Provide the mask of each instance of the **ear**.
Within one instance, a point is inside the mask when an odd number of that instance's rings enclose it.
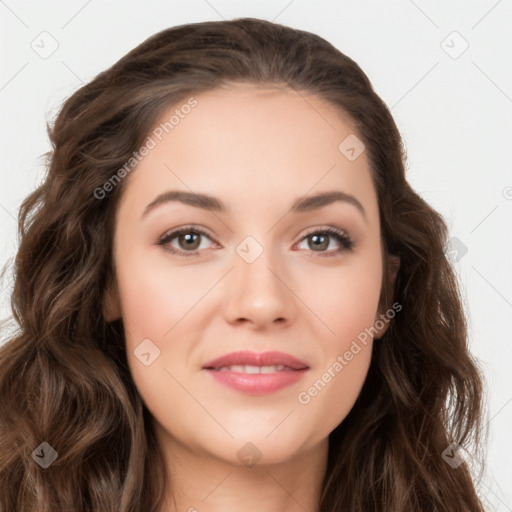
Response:
[[[380,339],[388,329],[391,319],[395,316],[396,312],[392,307],[385,312],[381,304],[375,317],[374,326],[378,332],[375,334],[374,339]],[[400,257],[393,255],[388,255],[388,268],[390,284],[390,288],[394,285],[400,265]],[[400,308],[396,310],[401,311],[401,305]]]
[[[106,289],[104,293],[103,300],[103,315],[106,322],[109,323],[120,318],[121,316],[121,310],[118,297],[117,290],[115,286],[110,285]]]

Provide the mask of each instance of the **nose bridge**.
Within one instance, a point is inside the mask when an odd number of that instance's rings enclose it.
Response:
[[[277,288],[277,282],[279,282],[276,276],[276,262],[272,251],[269,247],[262,249],[261,254],[257,255],[253,260],[247,260],[242,257],[240,257],[236,267],[241,267],[239,271],[241,278],[244,282],[245,286],[249,286],[253,289],[263,288],[271,288],[267,291],[275,291],[270,289],[273,288]],[[253,251],[252,247],[249,251]]]
[[[271,236],[258,239],[252,236],[247,236],[236,248],[234,267],[228,287],[228,313],[232,320],[243,318],[260,324],[289,316],[293,294],[287,289],[285,276],[281,276],[283,266],[276,256],[276,252],[270,245]]]
[[[270,236],[264,239],[260,236],[258,240],[253,236],[248,236],[236,247],[237,259],[235,265],[237,268],[237,276],[242,282],[242,286],[248,287],[252,290],[259,290],[269,293],[279,292],[282,284],[276,276],[282,266],[276,259],[275,255],[276,253],[275,248],[270,246],[271,240]],[[246,287],[245,292],[250,291]]]

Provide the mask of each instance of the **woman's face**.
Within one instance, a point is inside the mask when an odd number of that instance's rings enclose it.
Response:
[[[275,91],[241,83],[194,96],[193,100],[167,110],[147,138],[146,154],[131,174],[117,213],[114,248],[119,296],[107,296],[106,319],[123,318],[128,361],[136,387],[153,417],[159,437],[171,449],[181,449],[235,463],[274,463],[325,445],[329,433],[348,415],[361,389],[370,363],[372,342],[367,332],[379,318],[378,303],[382,278],[382,258],[377,200],[364,147],[334,108],[318,97],[286,89]],[[209,196],[202,200],[193,194]]]

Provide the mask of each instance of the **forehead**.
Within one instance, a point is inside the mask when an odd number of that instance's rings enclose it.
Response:
[[[319,96],[281,86],[259,86],[251,84],[229,84],[215,90],[193,95],[196,106],[184,108],[188,99],[165,110],[149,134],[155,145],[130,175],[123,200],[141,212],[155,195],[169,189],[203,192],[220,197],[235,208],[279,205],[310,193],[334,189],[358,195],[361,202],[367,202],[370,210],[375,207],[375,196],[367,157],[365,152],[351,162],[340,149],[340,143],[354,134],[351,121],[344,113]]]

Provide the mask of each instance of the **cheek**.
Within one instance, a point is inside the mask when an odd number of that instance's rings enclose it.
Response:
[[[381,265],[377,257],[361,260],[349,266],[341,267],[335,273],[331,270],[324,278],[317,272],[315,286],[309,280],[302,293],[308,298],[308,304],[322,321],[317,330],[317,341],[322,353],[322,359],[314,369],[296,398],[306,417],[315,417],[322,434],[326,435],[342,422],[354,405],[366,378],[371,359],[373,342],[372,336],[381,288]]]
[[[119,262],[117,266],[117,272],[123,319],[129,342],[134,343],[145,338],[154,338],[159,344],[172,335],[182,319],[192,307],[196,304],[207,289],[208,283],[197,283],[189,272],[178,269],[172,269],[165,258],[151,258],[146,254],[139,257],[136,255]]]
[[[153,417],[171,430],[176,423],[176,411],[185,411],[190,409],[191,400],[187,390],[191,387],[186,380],[186,362],[189,343],[188,337],[193,328],[185,315],[183,296],[169,290],[162,279],[155,279],[155,272],[139,272],[136,279],[128,279],[120,292],[123,300],[122,311],[125,328],[127,359],[132,378],[140,396]],[[184,420],[181,413],[178,430]]]
[[[358,261],[354,259],[353,264],[341,266],[337,269],[329,268],[318,269],[302,281],[299,293],[311,311],[320,321],[318,331],[325,344],[325,349],[334,348],[340,351],[348,348],[350,341],[375,322],[381,288],[381,266],[377,258]]]
[[[359,395],[365,380],[371,360],[372,342],[368,341],[366,345],[358,342],[349,349],[331,360],[327,366],[313,376],[306,387],[297,396],[302,415],[307,418],[315,418],[314,423],[319,426],[315,436],[319,438],[326,437],[345,419],[353,407]]]
[[[318,344],[322,357],[318,364],[312,369],[311,374],[297,396],[297,400],[306,417],[314,417],[319,429],[319,435],[327,435],[344,420],[354,405],[366,378],[371,359],[373,342],[371,329],[374,325],[380,291],[379,282],[371,278],[351,275],[339,280],[336,292],[331,289],[328,298],[322,297],[318,299],[319,311],[323,312],[323,319],[328,328],[322,326],[322,334],[317,336]]]
[[[197,330],[197,319],[194,315],[203,303],[198,301],[212,284],[207,282],[200,285],[191,282],[191,273],[178,269],[170,270],[168,262],[165,266],[155,257],[150,264],[144,263],[151,259],[134,252],[116,262],[118,284],[125,335],[128,365],[137,390],[150,412],[160,423],[170,426],[177,424],[175,411],[190,411],[191,400],[187,390],[194,390],[187,380],[187,360],[190,349],[194,342],[194,325]],[[185,390],[180,383],[186,383]]]

